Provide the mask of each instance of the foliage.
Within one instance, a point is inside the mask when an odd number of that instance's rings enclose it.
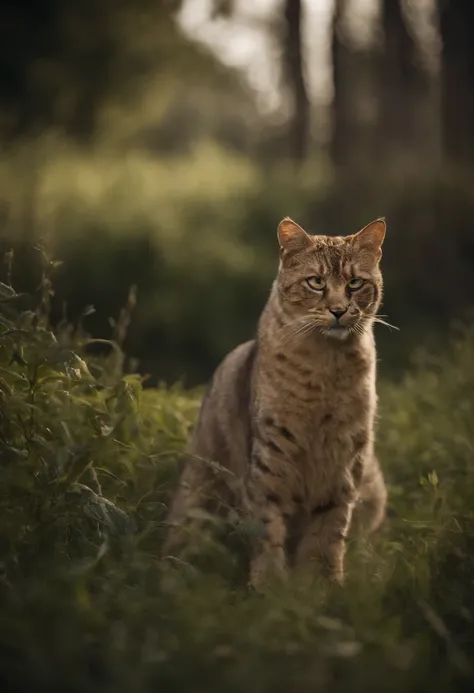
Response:
[[[20,261],[24,240],[47,234],[57,254],[66,261],[55,278],[54,320],[62,319],[64,301],[70,320],[76,320],[85,305],[94,304],[98,311],[87,319],[88,330],[95,336],[108,336],[108,317],[118,313],[131,284],[136,284],[140,298],[128,333],[126,349],[140,360],[140,371],[171,383],[185,375],[187,383],[197,384],[208,378],[213,366],[235,343],[251,337],[277,267],[276,227],[280,219],[288,214],[316,233],[349,233],[378,215],[387,215],[388,230],[382,263],[385,282],[384,315],[401,330],[395,335],[380,327],[378,337],[383,348],[382,368],[385,373],[404,368],[414,343],[445,338],[447,325],[474,303],[473,283],[469,279],[474,254],[470,221],[474,213],[471,182],[449,170],[428,180],[420,170],[359,171],[358,185],[333,181],[330,168],[312,164],[297,175],[284,164],[268,169],[254,164],[247,157],[203,141],[184,156],[166,156],[158,160],[137,150],[125,157],[102,150],[84,156],[52,139],[42,147],[19,150],[17,157],[5,155],[0,170],[0,183],[8,212],[2,236],[16,242],[15,284],[19,290],[29,290],[36,281],[33,261]],[[25,167],[28,160],[39,162],[31,195]],[[433,277],[443,275],[442,283]]]
[[[110,127],[120,140],[124,135],[124,120],[128,120],[125,137],[133,138],[140,129],[152,126],[156,129],[170,111],[181,113],[187,101],[183,96],[182,78],[199,79],[199,87],[194,86],[195,95],[203,97],[211,82],[213,89],[221,87],[227,93],[233,93],[229,83],[235,83],[229,70],[226,75],[227,87],[222,77],[223,67],[202,47],[182,34],[175,19],[181,3],[170,0],[158,3],[147,0],[105,0],[101,2],[46,0],[40,4],[27,0],[5,0],[0,9],[0,70],[4,78],[0,87],[2,102],[0,110],[0,138],[4,144],[18,141],[25,137],[37,137],[46,132],[63,132],[75,142],[90,143],[97,134],[110,142]],[[134,101],[140,105],[134,111],[134,125],[130,127],[130,105]]]
[[[92,344],[82,329],[72,330],[64,325],[53,335],[48,322],[53,262],[43,253],[42,282],[38,296],[17,295],[8,282],[0,285],[1,332],[0,355],[0,562],[0,674],[4,690],[134,691],[169,690],[339,691],[460,690],[472,683],[474,545],[472,434],[474,370],[473,329],[454,335],[450,351],[446,355],[418,354],[412,369],[398,385],[382,384],[378,450],[390,483],[390,513],[382,534],[371,543],[350,543],[348,584],[343,590],[304,576],[262,598],[248,594],[232,553],[220,547],[205,571],[160,556],[164,514],[179,456],[197,411],[198,393],[185,393],[179,387],[143,389],[140,376],[123,374],[120,344],[134,301],[133,291],[115,326],[108,356],[91,355]]]

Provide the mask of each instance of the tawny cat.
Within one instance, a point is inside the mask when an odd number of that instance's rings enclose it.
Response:
[[[385,512],[386,490],[380,466],[374,455],[374,419],[376,411],[376,356],[373,329],[382,294],[382,279],[379,264],[387,224],[380,218],[353,235],[336,237],[310,235],[288,217],[279,224],[280,263],[277,276],[259,322],[257,338],[235,348],[217,368],[203,402],[186,463],[169,518],[171,526],[164,552],[175,553],[192,521],[192,510],[204,506],[216,491],[215,474],[209,466],[199,463],[192,456],[216,461],[228,469],[241,484],[241,495],[230,501],[244,507],[266,529],[251,561],[250,582],[257,587],[274,574],[286,575],[287,566],[301,566],[317,559],[339,583],[343,580],[345,539],[353,519],[359,517],[369,532],[379,527]]]

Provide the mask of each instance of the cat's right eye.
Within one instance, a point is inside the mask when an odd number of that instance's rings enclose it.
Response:
[[[321,291],[325,288],[325,284],[324,280],[318,277],[311,277],[306,279],[306,282],[310,289],[314,291]]]

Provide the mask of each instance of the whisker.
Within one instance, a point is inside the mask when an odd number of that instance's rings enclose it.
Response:
[[[283,325],[278,329],[278,333],[291,333],[295,330],[299,328],[302,324],[305,324],[306,320],[299,318],[297,318]]]
[[[280,331],[285,330],[286,334],[283,335],[283,339],[281,341],[282,344],[286,344],[292,339],[299,336],[310,333],[316,326],[315,322],[306,318],[299,318],[286,325],[282,327]]]
[[[295,334],[295,336],[302,336],[308,334],[310,334],[315,328],[316,330],[316,323],[313,321],[307,321]]]
[[[385,326],[389,328],[389,329],[393,329],[399,331],[399,327],[395,326],[380,318],[380,316],[377,316],[374,318],[374,322]]]
[[[359,336],[363,336],[364,332],[365,332],[364,327],[359,323],[355,323],[355,324],[351,326],[353,333],[359,335]]]

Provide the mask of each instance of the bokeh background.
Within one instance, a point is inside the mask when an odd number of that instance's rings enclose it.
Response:
[[[178,691],[217,693],[358,693],[463,693],[474,690],[474,315],[474,0],[1,0],[0,5],[0,242],[0,375],[0,693],[148,693]],[[348,540],[347,589],[341,590],[311,571],[261,598],[247,591],[247,561],[262,529],[243,512],[194,538],[195,560],[162,555],[167,512],[205,381],[225,352],[252,336],[277,266],[276,224],[288,214],[313,233],[352,233],[382,214],[389,220],[383,260],[387,296],[382,312],[400,332],[377,326],[380,401],[376,441],[389,492],[387,522],[371,541]]]
[[[226,351],[252,335],[277,265],[276,226],[288,214],[312,232],[334,234],[354,232],[379,215],[387,216],[388,230],[383,262],[387,294],[383,312],[400,332],[378,328],[382,370],[394,375],[403,370],[415,346],[442,343],[453,320],[466,320],[474,298],[474,3],[470,0],[157,0],[3,0],[0,9],[0,232],[4,251],[15,248],[14,286],[30,290],[41,282],[33,246],[42,238],[62,265],[56,273],[53,318],[76,321],[87,306],[96,306],[83,322],[90,334],[107,338],[132,286],[136,285],[138,298],[124,347],[142,373],[152,374],[149,382],[183,380],[187,386],[203,382]]]

